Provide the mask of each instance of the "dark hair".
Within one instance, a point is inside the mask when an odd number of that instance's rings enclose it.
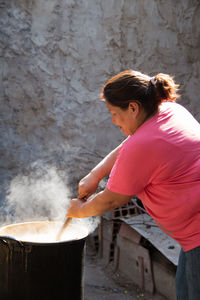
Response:
[[[151,114],[157,111],[159,105],[164,101],[170,101],[175,102],[179,96],[177,93],[179,85],[175,84],[172,76],[165,74],[160,73],[152,77],[133,70],[126,70],[114,76],[109,79],[104,86],[101,96],[101,99],[105,100],[112,105],[117,106],[123,109],[127,109],[130,102],[137,102],[141,104],[147,113],[147,114]]]

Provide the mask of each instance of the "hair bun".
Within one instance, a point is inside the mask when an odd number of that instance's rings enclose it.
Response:
[[[158,103],[160,103],[164,101],[176,101],[177,98],[181,96],[177,93],[179,85],[174,82],[173,77],[167,74],[160,73],[153,77],[153,84],[151,78],[150,80],[151,82],[155,88],[155,96]]]

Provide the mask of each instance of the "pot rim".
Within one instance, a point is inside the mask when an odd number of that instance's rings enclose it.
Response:
[[[14,223],[1,226],[0,227],[0,241],[3,241],[7,243],[11,243],[13,242],[23,244],[39,245],[43,246],[44,245],[53,245],[71,243],[69,244],[73,243],[78,242],[82,240],[85,240],[89,234],[89,232],[87,228],[78,224],[73,224],[69,226],[77,227],[81,228],[82,231],[85,231],[84,235],[82,237],[75,239],[70,239],[66,240],[64,239],[60,241],[59,241],[55,239],[55,241],[47,241],[43,242],[39,241],[40,242],[35,241],[31,241],[20,239],[14,238],[16,237],[8,234],[5,234],[1,235],[4,229],[5,230],[13,227],[14,228],[19,226],[35,224],[35,225],[40,223],[43,224],[54,224],[52,223],[60,224],[62,227],[63,222],[59,221],[39,220],[41,221],[33,221]]]

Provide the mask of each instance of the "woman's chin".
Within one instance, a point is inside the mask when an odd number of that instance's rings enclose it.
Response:
[[[122,129],[121,128],[122,133],[126,136],[129,136],[130,134],[130,133]]]

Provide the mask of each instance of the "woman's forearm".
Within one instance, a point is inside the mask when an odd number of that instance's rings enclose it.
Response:
[[[88,199],[91,195],[95,193],[98,187],[99,183],[105,176],[109,175],[117,158],[118,153],[124,142],[123,142],[106,156],[94,169],[92,169],[90,173],[80,180],[78,188],[78,197],[80,198],[84,198]]]
[[[83,205],[80,212],[80,217],[83,217],[96,216],[104,214],[104,213],[112,210],[115,209],[116,205],[117,204],[113,201],[108,199],[107,200],[106,202],[104,199],[103,191],[97,194],[90,200],[89,200],[83,204]]]
[[[123,144],[126,140],[125,140],[117,147],[106,156],[95,168],[91,170],[91,172],[99,181],[105,177],[105,176],[109,175],[114,164],[117,158],[119,151]]]
[[[131,197],[131,196],[119,194],[112,192],[107,189],[105,189],[105,190],[99,193],[94,196],[89,200],[85,201],[83,201],[80,199],[76,198],[71,200],[67,215],[68,217],[77,218],[83,218],[93,216],[101,215],[118,207],[130,201]]]

